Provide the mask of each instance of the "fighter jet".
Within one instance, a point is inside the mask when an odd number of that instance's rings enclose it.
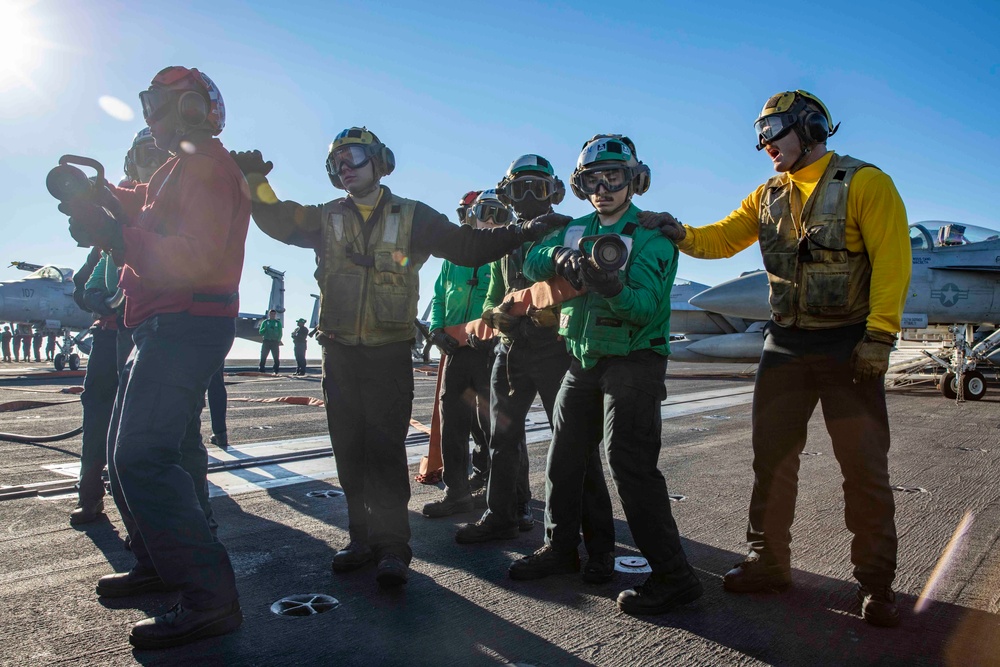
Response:
[[[74,349],[78,346],[86,353],[90,351],[85,335],[95,321],[94,315],[79,308],[73,298],[73,269],[18,262],[12,262],[11,266],[31,272],[26,278],[0,283],[0,322],[25,323],[41,328],[43,332],[56,331],[62,338],[54,363],[56,370],[62,370],[68,365],[71,370],[78,370],[81,359]],[[267,309],[275,309],[282,320],[284,312],[284,273],[265,265],[262,270],[273,279]],[[264,314],[240,313],[236,319],[237,336],[260,343],[259,323],[268,316]],[[72,332],[80,332],[76,337]]]
[[[950,326],[955,336],[954,352],[947,359],[939,355],[896,369],[897,373],[908,374],[927,370],[928,364],[945,370],[941,385],[942,393],[951,399],[961,395],[976,401],[985,394],[986,384],[976,365],[988,363],[987,357],[1000,345],[1000,236],[997,231],[949,221],[925,221],[911,224],[912,275],[902,321],[904,332],[939,325]],[[689,305],[723,317],[736,327],[747,325],[742,331],[726,332],[694,339],[685,346],[676,346],[682,355],[671,355],[682,361],[744,362],[757,360],[763,345],[762,326],[770,317],[767,277],[765,271],[756,271],[707,289],[689,299]],[[703,359],[683,357],[697,352]]]

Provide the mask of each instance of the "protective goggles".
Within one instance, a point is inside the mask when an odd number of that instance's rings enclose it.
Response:
[[[760,118],[755,122],[754,127],[758,135],[758,141],[757,150],[761,150],[767,144],[778,140],[787,134],[798,121],[798,114],[784,113],[770,115]]]
[[[158,86],[154,86],[147,90],[139,93],[139,98],[142,106],[143,116],[147,124],[162,119],[167,113],[171,107],[170,103],[173,101],[174,96],[172,92],[167,89]]]
[[[576,175],[576,186],[586,195],[594,195],[603,184],[606,191],[610,193],[617,192],[627,187],[630,181],[630,170],[624,167],[607,167],[603,168],[586,170]]]
[[[335,173],[339,173],[341,167],[345,165],[353,169],[359,169],[368,163],[371,158],[370,154],[363,146],[356,144],[348,144],[334,149],[329,158]]]
[[[546,201],[553,195],[554,191],[553,185],[550,180],[536,177],[523,177],[512,180],[502,187],[504,195],[514,202],[519,202],[524,200],[529,196],[533,198],[537,201]]]
[[[481,202],[474,205],[471,211],[471,215],[476,219],[480,221],[486,222],[491,219],[495,224],[502,225],[507,224],[511,218],[511,214],[509,210],[500,203],[486,202]]]
[[[163,164],[170,156],[169,152],[158,149],[153,141],[147,141],[131,148],[128,155],[135,166],[146,168],[157,167]]]

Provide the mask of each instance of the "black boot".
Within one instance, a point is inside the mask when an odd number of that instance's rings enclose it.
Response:
[[[118,573],[101,577],[96,587],[96,592],[99,596],[111,598],[124,597],[149,593],[166,592],[174,590],[164,582],[154,570],[142,570],[136,567],[126,573]]]
[[[333,572],[338,573],[348,572],[360,568],[372,561],[374,557],[373,553],[368,545],[353,541],[351,541],[346,547],[335,554],[332,561],[332,568]]]
[[[534,525],[534,520],[531,508],[528,503],[518,505],[518,527],[519,531],[524,532],[532,530]]]
[[[134,625],[129,635],[129,642],[138,649],[160,649],[184,645],[201,639],[230,633],[239,628],[243,620],[239,602],[232,603],[211,609],[203,610],[188,609],[178,604],[165,614],[141,621]]]
[[[880,627],[896,627],[899,623],[899,613],[895,601],[895,594],[890,586],[876,587],[868,587],[859,585],[856,596],[862,605],[862,616],[869,624]]]
[[[615,560],[613,552],[607,552],[590,555],[583,569],[581,577],[585,583],[605,583],[609,582],[613,579],[615,571]]]
[[[681,573],[664,574],[654,573],[643,584],[619,593],[617,604],[622,611],[629,614],[662,614],[679,605],[694,601],[703,595],[703,585],[688,565]]]
[[[725,590],[732,592],[745,593],[769,590],[783,590],[791,584],[790,566],[774,562],[755,553],[751,553],[747,558],[725,574],[723,581]]]
[[[547,545],[537,550],[532,554],[515,561],[509,566],[508,572],[511,579],[520,580],[532,580],[546,577],[552,575],[574,573],[580,571],[580,559],[577,551],[560,552]]]
[[[71,525],[79,525],[93,522],[103,516],[104,504],[102,498],[94,502],[79,502],[76,508],[71,512],[69,521]]]
[[[465,525],[459,528],[455,536],[456,543],[469,544],[496,540],[513,539],[517,537],[519,532],[516,524],[508,526],[497,526],[490,519],[490,514],[486,513],[479,521]]]
[[[430,518],[437,518],[449,516],[453,514],[471,512],[474,508],[474,503],[471,495],[467,494],[461,497],[456,497],[448,493],[441,500],[432,502],[425,504],[422,510],[423,515]]]

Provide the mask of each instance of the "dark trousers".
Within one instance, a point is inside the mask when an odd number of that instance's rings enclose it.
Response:
[[[105,495],[102,473],[107,461],[109,429],[118,387],[119,373],[117,353],[118,332],[113,329],[96,328],[92,332],[92,349],[88,359],[81,397],[83,420],[81,466],[78,484],[78,497],[81,505],[94,503]]]
[[[895,577],[897,540],[894,518],[894,499],[889,485],[888,454],[890,440],[883,379],[854,384],[850,362],[851,351],[864,335],[865,323],[836,329],[812,330],[785,328],[769,323],[765,329],[765,343],[756,378],[753,408],[754,483],[750,504],[747,537],[751,549],[766,558],[786,565],[790,560],[791,529],[797,493],[799,457],[806,443],[808,423],[817,403],[821,401],[824,419],[844,478],[845,516],[848,529],[853,533],[851,555],[855,576],[864,586],[889,586]]]
[[[10,340],[2,341],[2,349],[3,361],[11,361],[11,349]]]
[[[296,361],[296,373],[305,374],[307,364],[306,359],[306,349],[305,345],[301,346],[296,345],[294,348],[294,354]]]
[[[455,497],[464,497],[470,493],[468,474],[470,465],[469,438],[470,433],[478,450],[487,451],[488,443],[486,434],[489,430],[490,372],[489,362],[491,357],[489,350],[480,350],[469,347],[461,347],[447,357],[442,391],[440,398],[441,422],[441,446],[444,469],[443,478],[448,494]]]
[[[22,339],[22,352],[23,360],[26,362],[30,361],[31,356],[30,354],[31,340],[32,340],[31,336],[24,336]]]
[[[217,435],[225,433],[227,429],[226,416],[228,396],[225,386],[224,377],[224,364],[213,375],[208,385],[207,394],[208,404],[210,415],[212,432]]]
[[[34,359],[37,363],[41,361],[41,351],[42,337],[37,337],[33,339],[33,345]]]
[[[398,342],[376,347],[344,345],[331,341],[323,343],[323,390],[329,430],[339,478],[347,502],[350,540],[371,546],[378,559],[391,552],[408,563],[412,557],[407,505],[410,497],[409,477],[405,441],[411,416],[414,384],[409,342]]]
[[[261,346],[261,350],[259,366],[259,372],[264,372],[266,361],[269,353],[272,357],[273,361],[273,372],[278,373],[280,365],[279,352],[280,340],[264,340]]]
[[[200,417],[209,380],[223,363],[235,337],[235,324],[231,317],[197,317],[184,313],[153,316],[133,331],[135,350],[122,370],[112,426],[117,426],[113,457],[109,472],[113,496],[131,539],[131,547],[140,569],[154,569],[167,584],[179,588],[183,605],[193,609],[208,609],[231,603],[238,598],[234,573],[226,549],[212,532],[207,480],[207,453],[200,435]]]
[[[500,343],[491,373],[491,429],[489,445],[491,459],[487,498],[490,523],[501,528],[515,524],[518,519],[518,505],[529,502],[531,498],[528,476],[528,461],[525,430],[525,419],[537,392],[551,424],[554,404],[561,380],[569,365],[570,358],[563,341],[554,339],[542,342],[517,340],[510,345]]]
[[[580,540],[581,503],[585,493],[588,465],[597,460],[599,443],[603,439],[611,474],[635,543],[655,573],[669,574],[688,567],[672,512],[665,480],[657,465],[661,446],[661,403],[666,397],[665,385],[666,358],[646,349],[626,356],[601,359],[594,368],[586,370],[574,359],[562,383],[557,401],[554,432],[546,469],[546,542],[558,551],[575,550]],[[600,511],[592,511],[590,526],[601,536],[594,539],[614,549],[614,535],[610,501],[605,486]],[[594,548],[587,544],[588,551],[594,554]],[[599,487],[589,495],[603,491]],[[584,523],[584,540],[588,529]]]

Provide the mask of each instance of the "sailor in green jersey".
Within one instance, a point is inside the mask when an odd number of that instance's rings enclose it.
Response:
[[[422,512],[426,517],[436,518],[474,510],[468,473],[470,464],[469,437],[471,432],[477,451],[487,455],[490,424],[489,406],[490,396],[489,371],[493,345],[478,340],[475,346],[461,346],[458,340],[444,331],[446,327],[467,323],[480,317],[489,284],[489,266],[466,267],[444,260],[434,288],[429,325],[431,343],[435,344],[445,357],[444,377],[440,398],[441,432],[441,450],[444,467],[443,478],[447,491],[442,499],[424,505]],[[508,209],[496,199],[496,192],[490,188],[478,194],[461,223],[480,229],[491,229],[507,224],[511,217]]]
[[[622,135],[598,135],[585,144],[571,182],[574,194],[594,205],[595,213],[579,218],[531,249],[523,266],[527,278],[540,281],[559,275],[588,291],[562,304],[559,327],[572,359],[556,400],[553,435],[546,468],[546,545],[531,556],[512,563],[509,574],[516,579],[521,570],[568,571],[576,560],[585,470],[603,440],[613,480],[635,542],[653,571],[647,582],[619,594],[617,605],[628,614],[658,614],[702,596],[702,584],[688,563],[671,510],[666,483],[657,465],[661,444],[661,402],[666,396],[664,380],[669,346],[670,292],[676,272],[678,252],[671,241],[637,224],[639,209],[630,203],[633,196],[649,189],[649,168],[637,160],[633,143]],[[605,270],[580,249],[590,248],[594,237],[614,234],[622,241],[627,256],[621,270]]]
[[[277,374],[280,368],[279,347],[281,343],[282,333],[282,325],[281,321],[277,319],[277,311],[273,309],[268,312],[268,318],[263,320],[259,326],[259,333],[262,337],[262,341],[259,365],[259,372],[264,372],[264,370],[269,353],[273,360],[273,373]]]

